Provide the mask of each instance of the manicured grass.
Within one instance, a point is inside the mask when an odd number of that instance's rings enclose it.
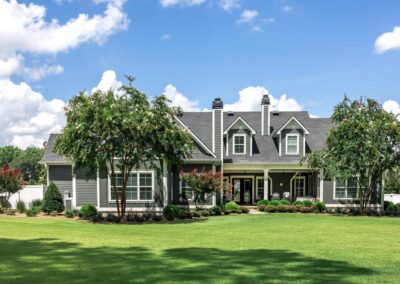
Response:
[[[202,221],[173,224],[115,225],[86,224],[78,221],[30,218],[0,217],[0,283],[81,283],[162,282],[216,282],[221,283],[288,282],[314,283],[318,282],[363,283],[400,283],[400,218],[351,217],[291,214],[268,214],[215,217]]]

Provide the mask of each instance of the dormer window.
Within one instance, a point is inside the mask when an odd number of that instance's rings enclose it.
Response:
[[[246,154],[246,135],[244,134],[234,134],[233,137],[233,154]]]
[[[289,155],[298,155],[299,153],[299,134],[287,134],[286,137],[286,154]]]

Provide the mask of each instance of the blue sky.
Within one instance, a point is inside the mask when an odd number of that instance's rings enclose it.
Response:
[[[400,77],[400,31],[389,35],[382,42],[379,50],[376,44],[378,37],[400,25],[400,1],[338,0],[325,1],[241,0],[167,0],[101,1],[57,0],[45,1],[33,0],[14,2],[18,5],[31,3],[46,8],[42,21],[48,22],[57,18],[61,27],[80,13],[87,13],[89,18],[98,15],[102,16],[110,3],[117,2],[114,7],[125,16],[113,27],[99,35],[77,40],[77,44],[69,42],[55,51],[48,46],[40,49],[34,46],[25,50],[16,44],[6,54],[16,54],[25,58],[16,71],[5,72],[7,79],[15,85],[26,83],[33,91],[41,94],[44,101],[60,100],[66,102],[80,90],[86,89],[90,90],[98,84],[104,71],[113,70],[122,82],[124,73],[137,77],[137,86],[150,96],[159,95],[169,85],[175,87],[173,91],[197,103],[198,109],[209,108],[213,97],[221,97],[226,104],[233,104],[239,100],[239,91],[258,86],[267,89],[273,97],[278,99],[284,94],[295,101],[300,108],[320,117],[330,116],[333,108],[343,97],[345,93],[352,98],[363,96],[374,98],[383,103],[389,100],[400,101],[399,81]],[[42,66],[57,66],[35,79],[29,77],[23,68],[38,68]],[[40,134],[23,134],[19,136],[34,135],[28,140],[35,144]],[[4,138],[0,138],[0,143],[20,143]],[[242,95],[251,97],[251,88]],[[280,109],[284,109],[285,100],[281,102]],[[0,0],[3,5],[10,1]]]

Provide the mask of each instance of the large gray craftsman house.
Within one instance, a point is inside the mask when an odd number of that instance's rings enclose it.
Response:
[[[224,193],[210,198],[208,206],[212,206],[223,200],[233,200],[238,203],[251,205],[262,199],[287,199],[291,201],[307,199],[324,201],[328,207],[347,207],[358,206],[358,190],[356,181],[352,179],[346,180],[323,180],[321,172],[308,169],[306,165],[299,165],[299,161],[305,154],[323,148],[331,122],[329,118],[311,118],[308,112],[303,111],[293,112],[270,111],[270,101],[268,95],[264,95],[260,104],[260,111],[250,112],[240,112],[224,111],[221,99],[213,100],[211,112],[185,112],[177,121],[189,131],[193,138],[195,146],[191,159],[187,160],[183,169],[161,163],[163,176],[159,178],[155,177],[156,171],[146,168],[131,173],[127,194],[128,198],[128,211],[161,210],[164,205],[171,203],[181,205],[192,206],[190,190],[180,179],[180,171],[191,171],[192,169],[222,171],[225,179],[232,183],[232,192]],[[51,134],[47,143],[42,162],[47,166],[48,180],[56,183],[64,195],[67,205],[76,208],[88,203],[95,205],[101,211],[115,211],[114,195],[110,188],[110,182],[105,171],[98,171],[97,178],[87,179],[80,169],[73,175],[71,162],[53,152],[53,147],[57,134]],[[380,207],[383,201],[381,194],[373,197],[370,206]]]

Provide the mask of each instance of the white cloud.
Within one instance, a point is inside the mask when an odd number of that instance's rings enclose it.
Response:
[[[232,10],[240,7],[240,0],[220,0],[219,3],[219,4],[221,7],[223,9],[227,11],[232,11]]]
[[[177,106],[181,107],[183,111],[200,111],[200,109],[198,101],[191,101],[185,96],[177,90],[177,89],[174,85],[170,84],[168,84],[165,88],[163,93],[171,102],[171,106]]]
[[[282,11],[286,13],[293,13],[295,11],[295,7],[290,5],[286,5],[288,4],[284,5],[282,8]]]
[[[117,78],[115,71],[111,70],[106,70],[103,74],[101,79],[97,86],[92,89],[92,93],[98,90],[105,92],[109,91],[111,89],[117,93],[118,95],[120,89],[122,85],[122,82],[118,81]]]
[[[25,67],[24,66],[21,72],[28,78],[32,80],[39,80],[44,77],[51,74],[60,74],[64,72],[64,68],[60,65],[50,66],[45,65],[37,68]]]
[[[6,78],[0,81],[0,111],[2,118],[0,121],[0,145],[14,145],[24,148],[32,145],[37,146],[41,146],[43,142],[47,140],[49,134],[55,132],[59,132],[65,124],[64,109],[65,103],[61,100],[56,99],[50,100],[46,100],[43,95],[32,90],[30,86],[25,83],[15,84]]]
[[[382,106],[385,111],[392,113],[397,116],[397,119],[400,120],[400,105],[397,101],[393,100],[388,100],[384,102]]]
[[[250,86],[239,91],[239,100],[232,104],[225,104],[224,110],[239,111],[256,111],[260,110],[261,106],[261,99],[264,94],[270,94],[266,88],[259,86]],[[271,109],[279,111],[299,111],[303,110],[303,106],[296,101],[296,100],[292,98],[288,98],[286,94],[283,94],[280,98],[276,98],[270,95]]]
[[[169,34],[165,34],[163,35],[162,35],[161,39],[163,40],[167,40],[166,41],[171,39],[171,35]]]
[[[384,33],[382,34],[376,39],[375,44],[375,51],[378,53],[383,53],[387,51],[392,50],[400,49],[400,26],[395,26],[393,30],[394,31]]]
[[[26,53],[41,54],[56,54],[60,52],[66,52],[86,42],[95,42],[101,44],[112,34],[120,30],[126,29],[129,21],[126,14],[123,10],[123,5],[126,0],[94,0],[95,4],[106,3],[106,8],[103,14],[98,14],[91,16],[84,14],[80,14],[75,18],[68,20],[65,24],[61,24],[56,18],[46,22],[46,7],[41,5],[19,3],[15,0],[0,0],[0,62],[7,62],[8,64],[5,68],[1,63],[0,74],[3,78],[8,77],[21,70],[23,58],[22,54]]]
[[[163,7],[176,6],[174,5],[185,6],[193,6],[202,4],[207,1],[205,0],[160,0],[160,5]]]
[[[252,10],[244,9],[237,23],[241,24],[243,23],[247,24],[251,24],[257,17],[259,13],[258,12],[257,10]]]

